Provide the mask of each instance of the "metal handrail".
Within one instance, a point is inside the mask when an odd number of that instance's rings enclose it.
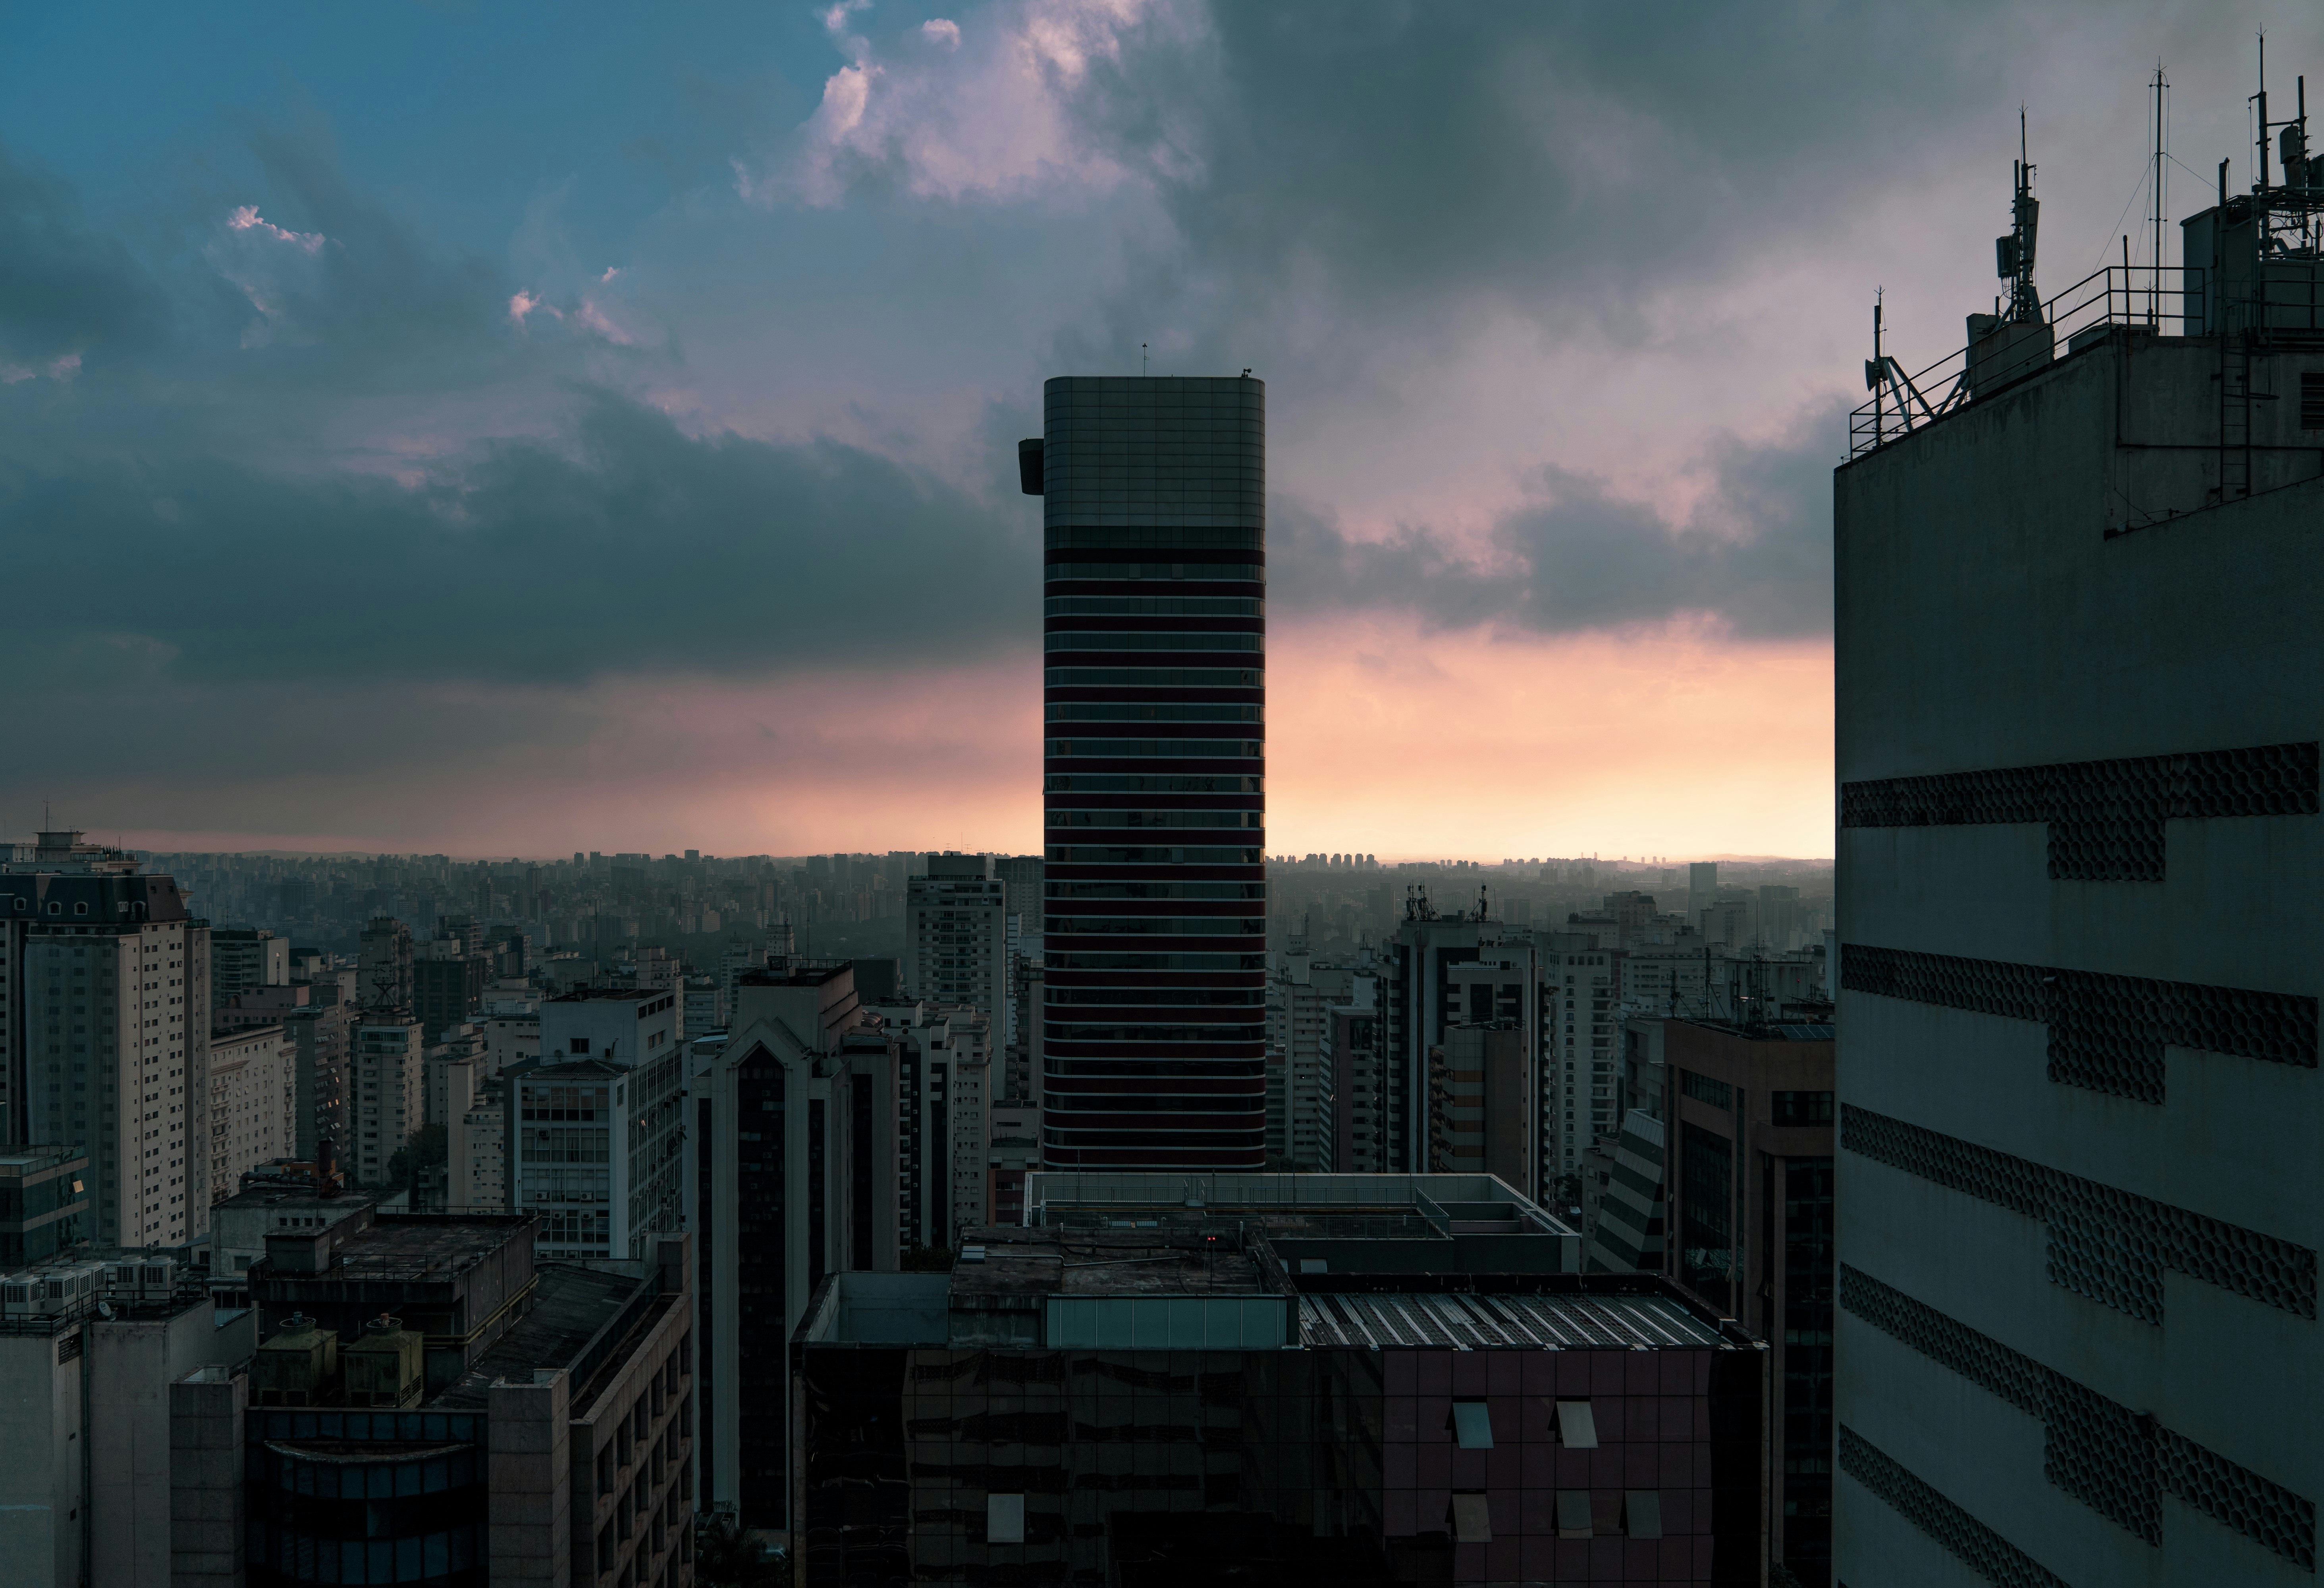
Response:
[[[2160,335],[2184,335],[2190,319],[2202,325],[2206,271],[2200,266],[2107,265],[2052,296],[2042,307],[2053,343],[2106,325],[2146,327]],[[1867,377],[1875,396],[1850,413],[1849,457],[1857,457],[1888,445],[1958,411],[1972,399],[1968,378],[1970,347],[1964,346],[1909,375],[1893,357],[1867,362]]]

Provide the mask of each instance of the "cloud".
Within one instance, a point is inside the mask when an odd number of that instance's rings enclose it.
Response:
[[[1383,540],[1351,540],[1323,512],[1278,502],[1270,531],[1270,591],[1275,609],[1295,613],[1369,608],[1406,612],[1438,630],[1489,626],[1545,634],[1570,634],[1678,623],[1704,623],[1730,638],[1752,641],[1820,636],[1831,632],[1830,444],[1840,413],[1818,409],[1777,442],[1752,445],[1728,436],[1716,441],[1701,463],[1702,485],[1694,509],[1675,522],[1650,506],[1618,496],[1600,477],[1554,466],[1538,470],[1526,503],[1496,517],[1480,536],[1468,537],[1425,525],[1405,526]]]
[[[586,390],[553,439],[498,439],[429,469],[414,487],[369,475],[290,473],[197,454],[72,468],[19,457],[0,476],[0,554],[26,582],[69,579],[88,545],[106,545],[114,573],[102,614],[61,605],[11,624],[0,645],[13,678],[39,678],[96,630],[143,636],[174,680],[424,679],[565,684],[633,670],[761,673],[838,663],[879,668],[973,658],[1038,631],[1038,516],[1012,497],[1000,509],[872,453],[831,442],[778,443],[682,433],[663,413],[608,391]]]
[[[0,365],[49,374],[76,371],[80,355],[97,349],[127,353],[151,347],[165,331],[169,318],[166,299],[150,275],[118,241],[88,229],[76,198],[66,183],[15,162],[5,147],[0,147]]]
[[[318,253],[327,240],[319,233],[296,233],[265,221],[260,215],[256,205],[237,207],[230,213],[226,223],[231,230],[253,233],[281,242],[309,254]]]
[[[899,191],[914,198],[956,201],[1105,191],[1122,180],[1128,170],[1117,154],[1101,148],[1084,133],[1082,106],[1133,52],[1192,47],[1205,31],[1201,12],[1186,0],[1000,0],[985,8],[972,32],[947,19],[934,19],[911,31],[911,41],[938,48],[889,54],[850,26],[860,6],[852,0],[824,12],[824,25],[848,60],[826,78],[817,106],[784,151],[770,161],[735,160],[738,192],[750,203],[831,207],[861,191]],[[1144,150],[1140,158],[1159,168],[1175,163],[1163,151]]]

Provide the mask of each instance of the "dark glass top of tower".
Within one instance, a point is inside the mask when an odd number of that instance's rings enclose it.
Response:
[[[1044,517],[1050,548],[1161,545],[1257,549],[1265,526],[1265,390],[1263,382],[1250,377],[1057,377],[1045,384]],[[1141,536],[1135,531],[1166,529],[1195,532]]]

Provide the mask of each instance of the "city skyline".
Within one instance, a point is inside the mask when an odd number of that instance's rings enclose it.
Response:
[[[141,847],[554,854],[595,845],[795,854],[888,845],[1029,850],[1038,829],[1036,554],[1009,458],[1042,374],[1253,369],[1275,392],[1275,825],[1284,850],[1378,850],[1391,833],[1422,854],[1823,854],[1831,845],[1827,483],[1877,284],[1908,364],[1959,346],[1962,283],[1987,275],[2024,100],[2049,215],[2044,282],[2059,286],[2114,253],[2155,54],[2181,85],[2172,148],[2189,170],[2244,153],[2251,13],[2213,11],[2092,37],[2096,11],[2017,28],[1706,18],[1649,40],[1558,14],[1384,14],[1368,23],[1050,0],[934,10],[890,5],[597,23],[549,39],[512,19],[411,14],[363,33],[318,16],[250,31],[160,22],[135,50],[109,50],[61,14],[2,68],[0,219],[23,273],[0,292],[0,524],[28,582],[68,588],[93,545],[112,563],[103,610],[58,603],[11,627],[20,725],[57,753],[0,773],[0,815],[24,831],[40,799]],[[947,768],[942,818],[919,797],[929,762]],[[2273,42],[2295,62],[2315,42],[2296,18]],[[2173,214],[2194,208],[2206,184],[2174,170]],[[1685,203],[1635,198],[1683,171]]]

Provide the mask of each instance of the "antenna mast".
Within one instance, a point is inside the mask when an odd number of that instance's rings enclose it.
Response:
[[[2039,206],[2033,193],[2034,169],[2027,157],[2025,109],[2021,106],[2021,154],[2015,167],[2015,193],[2013,202],[2013,232],[2002,244],[2001,274],[2013,279],[2007,320],[2018,323],[2038,323],[2043,316],[2034,283]]]
[[[2168,83],[2160,60],[2151,86],[2153,93],[2152,173],[2151,183],[2153,247],[2150,262],[2153,284],[2150,290],[2149,328],[2159,332],[2166,198],[2167,96]]]

